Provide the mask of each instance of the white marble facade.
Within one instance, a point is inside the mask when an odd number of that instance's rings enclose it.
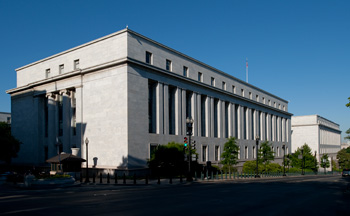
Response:
[[[17,69],[17,87],[6,92],[11,94],[12,108],[12,130],[14,135],[23,142],[19,156],[14,162],[39,165],[43,164],[46,158],[54,156],[59,151],[70,152],[71,147],[81,148],[80,154],[85,159],[85,145],[83,140],[89,138],[89,166],[106,169],[127,168],[144,168],[152,147],[173,141],[182,142],[186,133],[185,122],[186,117],[192,117],[194,121],[193,139],[196,140],[200,163],[207,161],[218,162],[227,137],[232,136],[237,137],[241,148],[240,155],[241,162],[255,158],[255,136],[272,142],[277,158],[283,157],[282,144],[286,145],[287,154],[291,152],[291,115],[288,111],[287,101],[192,58],[128,29],[120,31]],[[61,145],[57,148],[57,139]]]
[[[341,149],[341,132],[338,124],[335,123],[318,115],[309,115],[305,116],[292,116],[292,152],[294,152],[299,148],[306,143],[311,149],[314,155],[316,151],[316,157],[319,162],[323,154],[328,154],[329,158],[329,162],[331,159],[336,160],[336,156],[337,152]],[[330,170],[331,168],[327,169]]]

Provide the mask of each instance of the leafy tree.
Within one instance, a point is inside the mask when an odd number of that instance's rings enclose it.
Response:
[[[347,136],[343,138],[349,140],[350,140],[350,128],[345,132],[347,135]]]
[[[328,154],[325,154],[321,157],[320,166],[324,168],[329,168],[330,166],[330,162],[328,158]]]
[[[10,162],[11,164],[11,159],[17,157],[17,154],[20,148],[20,144],[22,143],[11,135],[11,129],[10,125],[4,122],[0,122],[0,160],[3,161],[4,161],[9,164]]]
[[[297,149],[294,154],[292,154],[290,158],[291,160],[291,166],[297,168],[302,168],[302,164],[303,162],[302,160],[304,159],[304,169],[315,170],[315,158],[311,151],[311,148],[305,143],[304,145],[298,148]],[[301,159],[298,158],[299,155],[303,155],[303,159]],[[302,152],[301,150],[303,149],[303,154],[300,153]],[[316,171],[317,169],[317,164],[316,166]]]
[[[237,164],[238,162],[238,157],[239,147],[236,143],[236,139],[235,137],[231,137],[226,140],[228,140],[224,145],[224,149],[222,154],[221,155],[222,161],[221,159],[221,164],[222,164],[229,167],[229,172],[231,172],[231,168],[232,166]]]
[[[266,170],[263,171],[267,172],[281,172],[283,171],[283,167],[277,163],[270,163],[266,166]]]
[[[260,148],[258,152],[258,159],[259,163],[263,164],[264,165],[264,169],[265,171],[267,167],[265,166],[267,165],[272,161],[274,160],[274,153],[272,149],[272,145],[267,141],[263,142],[262,141]]]
[[[350,169],[350,147],[347,148],[343,149],[342,148],[339,152],[338,150],[337,156],[339,167],[342,169]]]
[[[347,107],[350,107],[350,101],[350,97],[348,98],[349,102],[349,103],[346,104]]]
[[[250,161],[246,161],[243,165],[243,172],[247,173],[248,172],[254,172],[255,174],[256,170],[256,160],[252,160]],[[262,166],[261,162],[259,165],[258,163],[259,167],[259,173],[261,173],[263,169]]]

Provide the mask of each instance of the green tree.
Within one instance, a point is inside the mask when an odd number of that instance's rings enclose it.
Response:
[[[345,132],[347,135],[347,136],[343,138],[349,140],[350,140],[350,128]]]
[[[349,103],[346,104],[347,107],[350,107],[350,101],[350,97],[348,98],[349,102]]]
[[[20,144],[22,143],[11,135],[11,128],[9,124],[2,122],[0,122],[0,160],[3,161],[4,161],[9,164],[10,162],[11,164],[11,159],[17,157],[17,154],[20,148]]]
[[[229,172],[231,172],[231,170],[232,166],[237,164],[238,162],[238,157],[239,147],[236,143],[236,139],[235,137],[231,137],[229,138],[228,138],[226,143],[224,145],[224,149],[222,154],[221,155],[222,161],[221,159],[221,164],[222,164],[229,167]]]
[[[330,162],[328,158],[329,157],[328,154],[325,154],[321,157],[320,166],[324,168],[329,168],[330,166]]]
[[[264,165],[264,169],[266,172],[266,165],[267,165],[272,161],[274,160],[274,153],[272,149],[272,145],[267,141],[261,143],[260,148],[258,152],[258,159],[259,163],[263,164]]]
[[[291,160],[291,166],[297,168],[302,168],[302,164],[303,162],[302,160],[304,159],[304,169],[315,170],[315,163],[318,164],[315,161],[315,158],[311,151],[311,149],[306,143],[302,146],[297,148],[297,149],[294,154],[292,154],[290,158]],[[300,159],[297,157],[300,155],[304,156],[302,157],[303,159]],[[317,165],[316,166],[316,171],[317,169]],[[303,151],[303,155],[302,153]]]
[[[247,173],[250,172],[254,172],[255,174],[256,170],[256,160],[252,160],[250,161],[246,161],[243,165],[243,172]],[[262,171],[262,165],[260,162],[259,167],[259,173],[263,172]]]
[[[342,148],[339,152],[338,150],[337,157],[340,170],[341,169],[350,169],[350,147],[347,148],[343,149]]]

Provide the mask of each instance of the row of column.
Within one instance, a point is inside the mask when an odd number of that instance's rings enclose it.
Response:
[[[69,152],[71,147],[76,147],[76,139],[74,139],[75,136],[80,135],[80,131],[76,128],[76,122],[80,120],[77,114],[78,110],[76,100],[76,92],[71,90],[63,90],[53,93],[47,93],[46,96],[47,100],[45,100],[47,104],[43,108],[45,111],[44,123],[43,127],[45,131],[46,143],[47,153],[49,158],[55,155],[57,155],[58,151]]]
[[[177,87],[172,86],[159,82],[156,85],[156,134],[163,134],[186,135],[186,117],[190,116],[194,119],[193,130],[193,136],[199,136],[225,138],[232,136],[241,139],[253,140],[259,134],[260,140],[264,140],[280,142],[289,142],[290,119],[266,113],[237,104],[231,102],[223,101],[219,99]],[[174,123],[171,123],[172,118],[168,117],[172,114],[172,110],[174,113]],[[190,106],[190,112],[187,110]],[[187,103],[191,103],[189,107]],[[174,106],[169,108],[169,105]],[[167,102],[173,100],[173,102]]]

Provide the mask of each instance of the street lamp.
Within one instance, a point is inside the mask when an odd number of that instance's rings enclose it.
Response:
[[[188,150],[189,148],[188,160],[189,164],[188,165],[188,170],[187,181],[193,181],[191,173],[191,161],[192,157],[191,152],[192,149],[191,144],[192,128],[192,127],[194,120],[192,118],[188,117],[186,118],[187,134],[189,137]]]
[[[286,163],[285,158],[285,145],[282,146],[284,152],[283,157],[283,176],[286,176],[285,169],[285,161]]]
[[[255,139],[256,141],[256,173],[255,178],[260,178],[258,168],[258,152],[259,138],[260,140],[259,135],[256,135]]]
[[[88,138],[85,139],[86,149],[86,176],[85,183],[89,183],[89,179],[88,166],[88,146],[89,142]]]

